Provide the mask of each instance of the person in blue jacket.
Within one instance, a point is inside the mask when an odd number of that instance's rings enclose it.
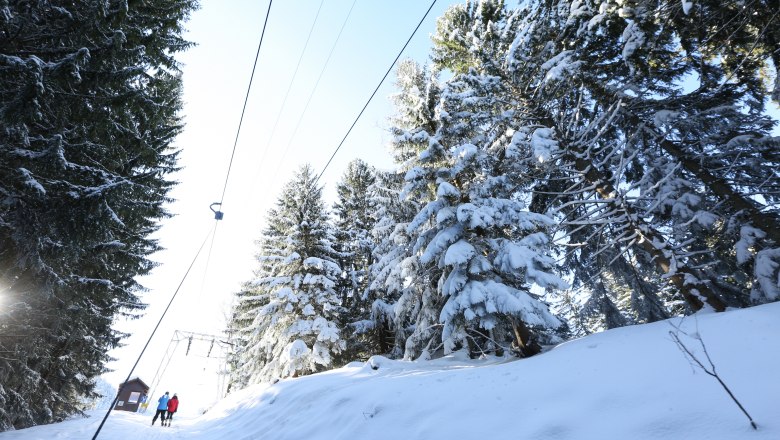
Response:
[[[161,425],[163,425],[166,418],[166,412],[168,408],[169,394],[166,390],[165,394],[158,399],[158,404],[156,413],[152,421],[152,427],[159,416],[161,419]]]

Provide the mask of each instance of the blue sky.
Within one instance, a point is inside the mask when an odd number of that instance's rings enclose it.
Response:
[[[189,274],[134,374],[150,382],[159,366],[175,329],[212,334],[221,330],[233,293],[252,277],[255,240],[259,238],[266,212],[272,207],[282,186],[300,165],[309,162],[319,173],[431,2],[426,0],[286,0],[273,3],[228,182],[223,208],[225,215]],[[182,150],[180,165],[184,167],[175,177],[179,184],[172,194],[177,201],[169,207],[176,217],[165,220],[157,236],[166,250],[152,257],[161,264],[152,275],[140,281],[150,290],[142,297],[150,306],[140,320],[118,323],[117,327],[132,334],[124,347],[111,353],[117,359],[106,379],[115,384],[125,378],[199,248],[215,223],[208,206],[221,198],[247,87],[268,2],[247,0],[205,1],[187,25],[187,38],[198,45],[178,57],[183,64],[185,130],[175,143]],[[393,165],[387,150],[387,119],[393,111],[389,98],[394,91],[394,74],[389,76],[321,179],[329,204],[335,198],[335,186],[348,162],[358,157],[382,169]],[[438,0],[402,57],[426,61],[436,19],[451,5],[459,2]],[[323,67],[351,7],[351,13],[324,72]],[[303,113],[308,97],[312,96],[307,112]],[[316,90],[311,94],[321,71],[322,75]],[[310,30],[311,37],[301,58]],[[290,86],[298,62],[298,73]],[[281,107],[289,88],[285,107]]]

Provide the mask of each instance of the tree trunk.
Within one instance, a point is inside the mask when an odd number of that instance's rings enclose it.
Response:
[[[537,342],[532,339],[532,335],[530,331],[521,319],[517,317],[510,317],[511,324],[515,335],[515,340],[513,343],[515,349],[520,353],[521,357],[529,357],[541,352],[541,347]]]

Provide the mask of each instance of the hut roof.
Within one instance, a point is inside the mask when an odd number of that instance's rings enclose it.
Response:
[[[120,387],[126,384],[133,382],[137,382],[141,384],[144,388],[148,390],[150,387],[143,381],[138,377],[134,377],[121,384],[120,383]]]

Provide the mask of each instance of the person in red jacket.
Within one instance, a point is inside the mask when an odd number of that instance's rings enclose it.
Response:
[[[168,401],[167,408],[167,416],[165,420],[163,420],[163,426],[170,426],[173,415],[177,410],[179,402],[178,398],[175,393],[172,398]]]

